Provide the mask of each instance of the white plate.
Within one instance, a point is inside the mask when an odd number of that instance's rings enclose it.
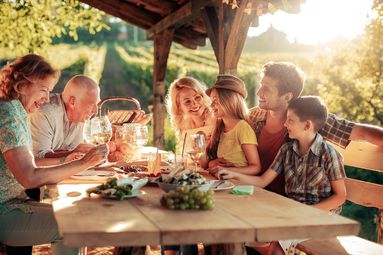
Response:
[[[114,166],[118,163],[116,162],[111,162],[107,161],[97,166],[98,167],[109,167]]]
[[[216,191],[227,190],[231,189],[235,186],[232,182],[228,181],[227,180],[217,186],[216,186],[219,181],[220,183],[220,180],[213,180],[211,185],[210,190]]]
[[[132,198],[145,194],[145,192],[141,190],[133,190],[131,195],[127,195],[122,198],[125,199]],[[98,195],[104,198],[113,199],[117,199],[117,197],[113,195],[106,195],[100,194]]]
[[[71,177],[72,179],[85,180],[105,180],[116,175],[116,173],[112,171],[107,171],[99,170],[89,169],[72,176]]]

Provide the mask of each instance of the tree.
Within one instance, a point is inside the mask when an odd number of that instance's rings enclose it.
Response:
[[[102,29],[107,27],[102,21],[104,13],[99,10],[73,0],[7,0],[0,3],[0,48],[5,48],[13,51],[17,54],[23,54],[40,50],[44,50],[45,47],[51,44],[54,37],[59,37],[64,34],[68,34],[76,40],[77,38],[77,28],[81,27],[87,29],[89,33],[94,34]]]
[[[331,111],[345,118],[359,122],[383,125],[383,103],[382,105],[383,92],[383,4],[381,0],[374,0],[373,7],[373,14],[366,27],[363,35],[350,44],[344,45],[340,48],[329,58],[324,57],[316,60],[315,65],[317,66],[316,75],[313,80],[317,83],[310,83],[306,90],[312,93],[315,89],[324,100]]]
[[[374,116],[381,125],[383,125],[383,106],[382,102],[383,92],[383,4],[382,0],[374,0],[373,5],[374,16],[366,27],[366,36],[363,44],[364,48],[361,53],[361,58],[359,71],[358,75],[364,79],[369,81],[366,85],[370,92],[367,96],[366,100],[372,111]]]

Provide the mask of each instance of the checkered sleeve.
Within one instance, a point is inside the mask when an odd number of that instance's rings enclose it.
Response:
[[[346,148],[350,142],[350,136],[352,129],[355,124],[354,122],[351,122],[347,120],[338,118],[336,115],[329,113],[327,120],[324,126],[319,132],[324,138],[324,139],[333,143],[343,148]]]
[[[285,159],[288,155],[289,144],[287,143],[280,148],[280,149],[273,162],[270,166],[271,169],[277,173],[280,174],[284,172],[284,163]]]
[[[342,155],[332,146],[329,144],[325,144],[327,145],[326,162],[326,172],[328,177],[330,181],[333,181],[344,178],[346,177]]]

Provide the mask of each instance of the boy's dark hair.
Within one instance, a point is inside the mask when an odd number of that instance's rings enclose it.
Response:
[[[316,133],[322,128],[325,123],[327,119],[327,108],[320,98],[316,96],[303,96],[290,101],[289,104],[288,109],[293,111],[298,116],[301,121],[311,120],[314,124],[314,129]]]
[[[262,67],[262,71],[261,75],[269,77],[277,81],[277,85],[278,91],[280,96],[285,94],[291,92],[293,96],[293,99],[297,98],[301,93],[303,89],[304,83],[306,77],[303,71],[297,66],[291,63],[287,62],[268,62]]]

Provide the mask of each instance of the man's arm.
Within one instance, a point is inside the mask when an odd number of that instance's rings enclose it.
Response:
[[[379,146],[383,146],[383,128],[381,128],[377,126],[358,123],[355,123],[355,124],[352,129],[350,136],[350,140],[362,140]]]
[[[329,113],[327,120],[323,128],[319,132],[326,140],[331,142],[345,149],[351,141],[362,140],[379,146],[383,146],[383,129],[377,126],[352,122],[344,119],[338,118],[335,114]]]

